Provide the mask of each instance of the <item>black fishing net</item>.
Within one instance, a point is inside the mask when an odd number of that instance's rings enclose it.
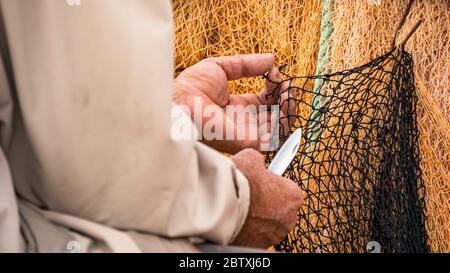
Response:
[[[400,47],[357,68],[327,75],[304,77],[292,77],[282,72],[290,87],[283,90],[280,83],[271,95],[287,92],[291,96],[279,106],[289,108],[290,115],[280,117],[280,139],[282,143],[297,127],[303,130],[301,146],[297,155],[285,175],[296,182],[304,192],[304,206],[300,209],[297,226],[275,249],[285,252],[366,252],[370,241],[377,241],[381,247],[381,252],[427,252],[427,238],[425,228],[424,196],[425,190],[419,164],[418,130],[416,120],[417,97],[414,85],[413,64],[412,57]],[[268,162],[274,157],[271,153],[267,158]],[[293,113],[292,107],[297,107]]]

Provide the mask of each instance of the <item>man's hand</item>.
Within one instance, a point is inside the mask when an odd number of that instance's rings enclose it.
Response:
[[[204,60],[182,72],[175,80],[173,99],[176,104],[188,106],[192,118],[195,123],[194,115],[200,109],[194,109],[194,97],[201,98],[203,107],[215,107],[219,116],[201,116],[202,126],[196,125],[202,127],[213,118],[224,121],[222,129],[222,139],[202,139],[206,144],[222,152],[235,153],[245,148],[259,149],[263,141],[266,146],[270,141],[271,130],[262,130],[262,134],[260,128],[272,128],[272,121],[277,117],[271,112],[258,112],[253,115],[247,116],[240,125],[234,116],[228,115],[224,108],[228,105],[252,106],[269,105],[274,104],[280,95],[279,93],[269,97],[265,95],[272,93],[281,79],[278,69],[273,67],[274,58],[273,54],[254,54],[252,55],[240,55],[227,57],[209,58]],[[231,95],[227,82],[245,77],[260,76],[269,72],[265,87],[257,94]],[[281,94],[282,101],[281,117],[291,114],[296,111],[294,100],[288,108],[288,103],[282,103],[290,96],[294,96],[294,89]],[[242,139],[236,138],[231,140],[226,138],[226,134],[231,131],[235,136],[240,135]],[[281,91],[286,90],[289,83],[285,82],[280,86]],[[257,136],[253,138],[249,131],[257,132]],[[288,128],[287,124],[283,124],[283,128]],[[202,133],[204,128],[198,128]],[[238,127],[244,129],[238,131]]]
[[[297,212],[303,201],[303,196],[299,186],[289,179],[275,175],[266,170],[263,155],[256,151],[251,149],[246,149],[231,157],[237,167],[248,179],[250,188],[250,205],[247,218],[240,232],[237,236],[232,244],[242,246],[265,248],[281,241],[287,233],[293,229],[297,219]]]

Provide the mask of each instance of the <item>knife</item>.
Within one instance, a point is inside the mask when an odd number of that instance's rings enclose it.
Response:
[[[301,141],[302,133],[301,127],[299,128],[291,134],[287,140],[276,154],[274,158],[270,164],[268,170],[277,175],[281,176],[286,170],[289,166],[296,155],[299,149]]]

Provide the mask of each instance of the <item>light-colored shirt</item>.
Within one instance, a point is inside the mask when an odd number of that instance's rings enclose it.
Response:
[[[0,45],[1,49],[0,84],[0,251],[59,251],[78,236],[85,238],[93,245],[97,242],[106,244],[106,250],[121,251],[121,242],[129,238],[143,251],[189,250],[189,238],[199,238],[222,244],[229,244],[240,230],[246,218],[249,202],[249,187],[246,179],[228,158],[198,142],[191,140],[176,141],[170,137],[170,117],[173,74],[173,33],[170,1],[131,0],[123,1],[99,0],[81,1],[79,6],[65,0],[0,0],[1,14]]]

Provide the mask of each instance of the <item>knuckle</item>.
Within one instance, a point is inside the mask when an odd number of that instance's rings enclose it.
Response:
[[[200,61],[199,63],[208,63],[215,62],[219,61],[217,57],[210,57],[206,58]]]
[[[239,153],[245,155],[249,157],[250,155],[251,157],[253,153],[253,149],[249,148],[246,148],[244,149]]]
[[[243,147],[247,147],[245,148],[250,149],[254,151],[254,152],[258,152],[256,150],[258,147],[258,142],[254,140],[250,139],[247,139],[243,140]]]
[[[262,154],[259,152],[255,150],[253,150],[255,153],[255,157],[257,158],[254,158],[263,163],[264,163],[265,159],[263,155],[264,154]]]
[[[244,152],[250,157],[254,160],[258,161],[259,162],[264,162],[264,157],[261,153],[256,150],[252,148],[247,148],[242,151]]]

